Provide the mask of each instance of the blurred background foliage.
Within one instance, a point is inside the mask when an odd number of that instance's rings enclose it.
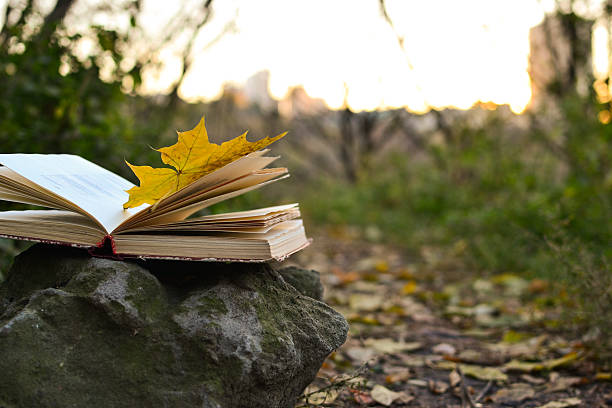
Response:
[[[258,137],[289,129],[291,134],[275,147],[292,173],[292,181],[218,205],[213,211],[243,209],[281,202],[299,201],[311,235],[353,232],[353,237],[396,245],[418,258],[420,247],[436,245],[459,257],[465,270],[476,275],[510,272],[562,282],[572,299],[570,327],[591,329],[603,338],[612,335],[612,290],[609,264],[612,251],[612,137],[609,80],[594,80],[589,67],[590,31],[590,21],[577,16],[572,8],[560,7],[544,21],[560,23],[562,35],[554,37],[568,52],[552,65],[561,68],[544,79],[531,75],[539,90],[538,99],[521,115],[512,114],[507,107],[482,104],[467,111],[433,110],[420,116],[401,109],[354,113],[349,107],[338,111],[311,103],[299,87],[285,100],[270,107],[245,102],[238,90],[228,87],[218,101],[205,104],[188,104],[179,99],[177,90],[189,65],[191,40],[206,25],[213,1],[201,2],[201,14],[193,13],[175,36],[187,33],[182,73],[168,94],[147,98],[136,93],[143,70],[154,64],[154,49],[141,49],[134,59],[133,48],[142,44],[138,25],[139,1],[125,1],[110,11],[128,15],[129,23],[123,30],[91,25],[88,35],[96,52],[82,57],[77,51],[82,34],[73,34],[63,22],[75,0],[59,0],[51,11],[41,12],[33,1],[8,2],[0,37],[0,143],[3,152],[75,153],[134,180],[123,162],[158,165],[158,156],[150,148],[172,143],[175,129],[190,129],[204,113],[212,139],[219,142],[249,130]],[[0,273],[5,271],[23,243],[1,240]]]

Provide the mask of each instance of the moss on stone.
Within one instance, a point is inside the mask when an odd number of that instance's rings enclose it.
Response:
[[[216,296],[214,293],[209,292],[204,296],[198,297],[198,304],[196,310],[203,315],[207,315],[208,316],[218,314],[225,314],[229,312],[223,300]]]
[[[257,316],[262,328],[262,335],[261,344],[262,350],[266,353],[274,354],[281,352],[286,345],[279,339],[287,335],[275,324],[274,315],[278,316],[279,311],[278,308],[270,308],[268,304],[258,303],[254,305],[257,315]]]
[[[185,407],[291,407],[296,397],[315,375],[326,355],[345,340],[347,326],[343,318],[324,304],[299,294],[266,265],[243,265],[171,263],[164,264],[168,272],[189,268],[189,285],[183,280],[172,285],[174,301],[167,303],[167,288],[146,270],[136,264],[88,258],[56,247],[50,253],[34,248],[22,254],[21,266],[11,271],[13,283],[6,282],[0,286],[0,304],[9,305],[10,311],[0,321],[0,406],[7,408],[25,407],[94,406],[98,408],[146,406]],[[130,308],[149,323],[142,325],[133,325]],[[47,281],[42,270],[63,271]],[[53,254],[44,262],[40,261],[41,253]],[[23,294],[25,302],[16,301],[17,294]],[[57,279],[69,279],[56,288]],[[40,281],[21,284],[32,277]],[[207,272],[199,277],[197,270]]]
[[[140,274],[129,273],[127,278],[128,294],[126,297],[136,308],[141,316],[147,316],[151,319],[156,319],[166,314],[168,309],[168,301],[166,293],[159,283],[156,278],[145,271],[142,271],[147,275],[145,280]]]

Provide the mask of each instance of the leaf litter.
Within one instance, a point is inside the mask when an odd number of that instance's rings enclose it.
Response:
[[[360,242],[348,233],[329,238],[324,234],[315,240],[314,249],[298,255],[297,264],[319,270],[325,287],[325,301],[345,315],[350,324],[348,341],[327,359],[317,378],[304,393],[319,398],[306,403],[303,397],[297,407],[363,407],[367,406],[402,407],[526,407],[559,408],[580,406],[597,407],[612,406],[612,378],[610,367],[597,366],[576,334],[559,332],[557,323],[563,318],[554,284],[540,279],[530,280],[510,273],[474,279],[439,248],[422,248],[420,260],[405,259],[401,253],[388,246]],[[336,380],[359,372],[353,383]]]

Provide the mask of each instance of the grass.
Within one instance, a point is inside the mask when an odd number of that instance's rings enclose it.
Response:
[[[610,334],[609,322],[612,318],[612,275],[609,267],[612,254],[612,170],[610,156],[612,149],[612,129],[582,115],[573,122],[565,123],[561,153],[551,150],[542,140],[543,135],[531,129],[511,134],[499,134],[494,125],[477,129],[465,127],[458,131],[456,139],[443,146],[430,147],[426,154],[388,156],[362,173],[355,184],[336,179],[299,180],[288,183],[293,189],[287,193],[299,201],[305,219],[316,226],[348,226],[360,228],[363,238],[382,239],[418,256],[421,247],[430,245],[449,248],[463,245],[462,262],[477,275],[509,272],[531,278],[540,278],[560,283],[575,302],[567,311],[566,329],[576,329],[590,333],[593,343],[605,352]]]

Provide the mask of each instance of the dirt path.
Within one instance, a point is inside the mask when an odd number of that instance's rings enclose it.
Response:
[[[418,262],[408,262],[400,252],[381,245],[362,244],[337,238],[319,238],[313,248],[301,255],[296,263],[320,271],[325,288],[325,300],[343,314],[350,323],[349,337],[345,345],[327,359],[316,381],[308,387],[298,407],[358,407],[368,406],[445,407],[612,407],[612,377],[608,371],[592,362],[591,353],[582,343],[559,331],[561,312],[559,295],[548,281],[526,279],[508,274],[478,279],[462,270],[453,259],[453,249],[444,253],[431,248],[422,248]]]

